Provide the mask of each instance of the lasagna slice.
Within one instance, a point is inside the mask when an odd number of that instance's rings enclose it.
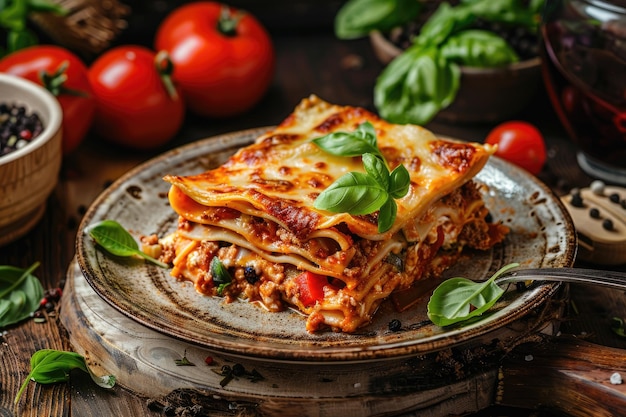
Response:
[[[292,308],[306,315],[306,329],[311,332],[327,329],[351,333],[370,322],[380,303],[394,291],[408,288],[421,279],[438,276],[458,258],[464,248],[488,249],[503,239],[508,230],[500,224],[491,224],[478,187],[472,180],[495,150],[491,146],[440,139],[420,126],[390,124],[363,108],[333,105],[312,96],[303,100],[280,125],[257,138],[253,144],[241,149],[221,166],[198,175],[186,176],[167,175],[164,179],[170,183],[169,202],[179,217],[177,231],[161,240],[166,260],[174,265],[170,275],[178,279],[192,281],[200,294],[224,297],[227,302],[241,299],[259,303],[271,312]],[[315,198],[345,173],[364,172],[362,157],[335,156],[323,150],[311,140],[335,132],[352,132],[365,122],[371,123],[375,130],[378,148],[392,169],[403,163],[410,177],[407,195],[396,200],[397,212],[391,227],[382,233],[378,228],[379,211],[357,215],[314,208]]]

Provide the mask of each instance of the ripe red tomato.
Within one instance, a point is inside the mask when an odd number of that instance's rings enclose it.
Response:
[[[312,307],[316,302],[321,301],[324,297],[324,287],[330,285],[326,276],[321,275],[306,271],[294,278],[298,288],[300,301],[302,302],[305,307]]]
[[[68,50],[61,47],[50,45],[38,45],[18,50],[0,60],[0,72],[16,75],[42,85],[55,95],[63,111],[63,135],[62,148],[64,156],[74,150],[84,138],[91,125],[95,110],[95,102],[90,84],[87,75],[87,67],[77,56]]]
[[[539,174],[546,160],[546,148],[543,136],[539,130],[531,124],[523,121],[508,121],[497,126],[488,133],[485,143],[498,145],[496,155],[512,163],[525,169],[534,175]]]
[[[185,106],[179,91],[175,86],[171,96],[161,75],[169,69],[167,58],[145,47],[132,45],[124,45],[110,49],[95,60],[89,69],[89,75],[97,105],[94,123],[95,132],[107,140],[135,149],[152,149],[163,145],[177,133],[181,126],[184,118]]]
[[[250,109],[260,100],[267,90],[273,78],[275,59],[274,48],[268,33],[255,17],[248,13],[214,2],[201,2],[185,4],[171,12],[163,21],[157,30],[155,41],[155,51],[167,50],[175,67],[173,77],[182,90],[188,108],[196,114],[211,117],[227,117],[242,113]]]

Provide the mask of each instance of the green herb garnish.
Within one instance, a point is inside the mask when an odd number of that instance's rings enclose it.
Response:
[[[44,294],[44,290],[40,282],[36,276],[32,275],[33,271],[38,268],[39,264],[37,261],[27,269],[22,269],[10,266],[0,266],[0,328],[19,322],[27,318],[40,307],[40,303]]]
[[[31,380],[41,384],[48,384],[69,381],[70,371],[74,369],[80,369],[88,373],[96,384],[104,388],[111,388],[115,385],[116,379],[113,375],[99,376],[94,375],[87,365],[84,357],[74,352],[68,352],[49,349],[43,349],[34,353],[31,358],[31,371],[20,388],[14,400],[14,404],[17,404],[23,392],[28,384]]]
[[[117,222],[113,220],[105,220],[96,224],[88,229],[89,235],[102,247],[110,253],[117,256],[126,257],[137,255],[163,268],[168,268],[168,265],[153,258],[140,250],[138,244],[129,232],[125,229]]]
[[[382,233],[390,229],[395,220],[397,212],[397,205],[394,199],[402,198],[408,193],[410,182],[410,175],[402,163],[390,172],[386,161],[378,147],[374,128],[370,122],[363,122],[354,132],[336,132],[312,140],[315,144],[326,152],[336,156],[353,157],[361,155],[365,172],[350,172],[339,178],[317,197],[314,204],[314,208],[326,210],[337,213],[343,212],[353,215],[360,215],[371,214],[379,209],[378,224],[378,232]]]
[[[210,266],[210,270],[213,281],[216,284],[218,284],[217,289],[217,295],[221,296],[225,288],[232,283],[232,278],[230,274],[219,258],[216,256],[214,256],[211,261]]]
[[[476,282],[466,278],[458,277],[449,279],[441,283],[434,291],[427,306],[429,319],[435,324],[443,327],[481,315],[493,306],[505,291],[495,283],[496,278],[508,271],[519,266],[519,263],[512,263],[500,268],[489,280],[482,282]]]
[[[180,359],[176,359],[175,362],[176,366],[195,366],[186,356],[186,352],[185,350],[183,357]]]

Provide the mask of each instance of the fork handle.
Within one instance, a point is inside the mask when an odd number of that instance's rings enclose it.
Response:
[[[507,274],[497,279],[497,282],[534,280],[535,281],[557,281],[601,286],[616,289],[626,290],[626,272],[579,268],[538,268],[536,269],[522,269],[514,270]]]

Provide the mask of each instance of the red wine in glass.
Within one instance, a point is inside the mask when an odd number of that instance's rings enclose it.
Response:
[[[579,149],[578,162],[582,169],[592,176],[617,184],[626,184],[626,1],[578,0],[546,0],[542,24],[541,24],[543,76],[549,96],[562,124]]]

